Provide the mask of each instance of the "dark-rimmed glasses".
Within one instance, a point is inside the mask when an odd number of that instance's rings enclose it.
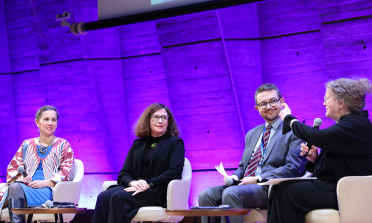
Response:
[[[273,98],[266,102],[262,102],[257,105],[259,108],[263,109],[267,108],[267,107],[269,103],[271,107],[273,107],[277,105],[279,100],[282,98],[274,99],[276,98]]]
[[[163,116],[152,115],[151,114],[150,119],[155,122],[159,122],[160,120],[160,118],[163,122],[167,122],[168,120],[168,116],[165,115]]]

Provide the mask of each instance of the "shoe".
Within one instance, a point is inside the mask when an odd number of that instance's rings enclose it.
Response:
[[[23,198],[10,198],[8,204],[9,215],[11,223],[25,223],[25,215],[23,214],[15,214],[11,211],[13,207],[14,208],[25,208],[25,199]]]

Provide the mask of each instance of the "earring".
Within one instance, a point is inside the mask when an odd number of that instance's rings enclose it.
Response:
[[[40,128],[38,128],[38,133],[40,133]]]

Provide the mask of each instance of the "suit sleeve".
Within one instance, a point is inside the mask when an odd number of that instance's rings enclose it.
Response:
[[[181,179],[182,178],[182,174],[184,163],[185,153],[184,144],[182,139],[178,137],[174,137],[175,140],[172,139],[171,146],[170,151],[171,149],[169,163],[167,170],[165,171],[160,175],[151,179],[152,183],[153,183],[153,187],[163,186],[167,186],[171,180],[177,179]]]
[[[280,178],[293,177],[298,177],[302,175],[304,171],[304,164],[306,161],[306,159],[300,155],[300,149],[302,140],[297,137],[290,131],[287,136],[288,138],[285,143],[277,146],[273,149],[280,149],[284,153],[286,153],[286,156],[284,165],[261,174],[262,179]]]

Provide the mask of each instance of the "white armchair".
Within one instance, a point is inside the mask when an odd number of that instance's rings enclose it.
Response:
[[[188,201],[190,190],[192,174],[192,169],[189,161],[186,157],[185,160],[181,180],[173,180],[168,184],[167,195],[167,210],[188,210]],[[156,222],[154,221],[167,222],[178,222],[182,220],[184,216],[170,216],[165,213],[165,208],[158,206],[149,206],[140,208],[138,212],[132,221],[149,221]],[[105,181],[102,186],[102,191],[106,190],[110,186],[118,183],[115,181]]]
[[[356,222],[361,223],[368,223],[372,221],[372,191],[370,188],[372,184],[372,176],[348,176],[340,179],[337,185],[337,193],[339,209],[338,211],[333,209],[320,209],[314,210],[308,213],[305,218],[305,223],[352,223]]]
[[[54,189],[53,196],[53,201],[68,202],[73,202],[78,204],[82,185],[82,181],[84,174],[84,166],[81,160],[77,159],[74,159],[75,168],[74,171],[74,177],[73,181],[68,181],[70,182],[65,181],[57,183]],[[51,222],[55,222],[54,214],[34,214],[33,217],[33,221]],[[10,222],[8,208],[2,209],[0,221]],[[75,216],[75,214],[63,214],[63,218],[65,222],[70,222]],[[3,182],[0,186],[0,190],[7,184]],[[26,218],[27,220],[27,215]]]
[[[356,222],[361,223],[367,223],[371,222],[372,216],[372,191],[369,186],[372,185],[372,176],[348,176],[340,179],[337,185],[337,193],[339,210],[331,209],[317,209],[310,212],[305,216],[305,223],[352,223]],[[267,222],[267,210],[252,209],[250,213],[244,217],[244,222]]]

